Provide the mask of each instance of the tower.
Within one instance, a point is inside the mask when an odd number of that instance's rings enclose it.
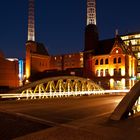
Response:
[[[34,2],[35,4],[34,0],[29,0],[29,4],[28,15],[28,41],[35,41],[35,23],[34,12],[35,10],[34,9],[35,5]]]
[[[31,73],[31,51],[34,51],[36,46],[35,39],[35,21],[34,14],[35,8],[34,10],[35,6],[35,0],[29,0],[28,3],[29,1],[28,16],[28,36],[26,44],[26,71],[25,69],[26,73],[26,79],[28,79],[30,77]]]
[[[87,0],[87,25],[92,24],[96,25],[96,0]]]
[[[84,55],[84,76],[87,77],[91,77],[88,75],[92,75],[90,73],[91,66],[90,57],[95,54],[96,50],[98,46],[98,42],[99,40],[98,36],[98,32],[96,24],[96,0],[87,0],[87,6],[86,21],[85,36],[85,40]]]
[[[98,33],[96,23],[96,0],[87,0],[87,13],[86,18],[87,24],[86,22],[85,37],[85,47],[84,51],[88,51],[88,52],[90,51],[95,52],[96,47],[97,49],[98,43]]]

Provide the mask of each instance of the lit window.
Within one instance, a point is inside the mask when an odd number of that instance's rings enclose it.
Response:
[[[116,54],[117,53],[120,51],[116,50]]]
[[[140,52],[138,52],[138,59],[140,59]]]
[[[117,75],[117,69],[114,69],[114,75]]]
[[[99,70],[96,71],[96,76],[99,76]]]
[[[101,77],[103,77],[103,69],[101,69],[100,74]]]
[[[105,69],[105,76],[109,76],[109,70],[107,69]]]
[[[121,75],[121,68],[119,68],[119,73],[117,74]]]

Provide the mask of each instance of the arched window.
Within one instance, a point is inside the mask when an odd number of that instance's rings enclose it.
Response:
[[[96,75],[98,78],[99,74],[99,70],[96,70]]]
[[[121,63],[121,57],[118,58],[118,63]]]
[[[98,60],[96,60],[95,63],[95,65],[98,65]]]
[[[101,69],[100,72],[100,76],[103,77],[103,69]]]
[[[118,74],[117,73],[117,69],[114,69],[114,75]]]
[[[119,68],[119,73],[117,74],[121,75],[121,68]]]
[[[108,64],[108,59],[106,59],[105,62],[105,64]]]
[[[107,69],[105,69],[105,76],[109,76],[109,70]]]
[[[100,65],[103,65],[103,59],[100,60]]]
[[[117,63],[117,59],[115,58],[114,57],[113,63],[116,64]]]

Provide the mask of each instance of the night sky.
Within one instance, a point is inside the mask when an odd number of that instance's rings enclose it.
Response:
[[[86,0],[36,0],[35,18],[36,20],[36,41],[44,43],[50,54],[61,54],[77,52],[82,51],[84,47],[84,30],[86,22]],[[27,40],[27,30],[28,0],[1,0],[0,7],[0,15],[1,19],[0,22],[0,50],[3,51],[6,57],[12,57],[25,58],[25,43]],[[118,29],[120,34],[124,34],[130,32],[140,31],[140,0],[97,0],[97,23],[99,34],[100,39],[113,38],[115,33],[115,29]]]

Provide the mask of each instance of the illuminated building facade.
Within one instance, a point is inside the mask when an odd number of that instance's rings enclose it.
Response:
[[[137,73],[137,77],[140,78],[140,32],[136,32],[138,33],[132,33],[124,35],[121,36],[122,39],[128,47],[130,44],[131,41],[132,52],[133,51],[135,55],[138,60]]]
[[[97,50],[95,55],[90,58],[87,63],[87,66],[89,70],[88,76],[91,78],[103,87],[109,89],[123,89],[127,88],[128,89],[132,87],[134,85],[135,81],[137,64],[137,60],[132,51],[130,46],[128,46],[123,42],[119,36],[118,36],[114,39],[100,41],[98,50]]]
[[[59,70],[63,70],[61,71],[69,69],[83,68],[83,52],[79,52],[79,53],[68,54],[53,56],[51,56],[50,65],[50,69]]]
[[[33,41],[27,41],[26,44],[26,76],[27,80],[30,76],[30,75],[35,74],[35,73],[44,71],[49,69],[50,65],[49,66],[50,62],[50,58],[47,51],[42,43],[38,43]]]
[[[14,88],[19,86],[19,79],[18,75],[19,73],[18,60],[16,59],[8,59],[7,57],[7,60],[1,52],[0,53],[0,90],[6,88]]]

